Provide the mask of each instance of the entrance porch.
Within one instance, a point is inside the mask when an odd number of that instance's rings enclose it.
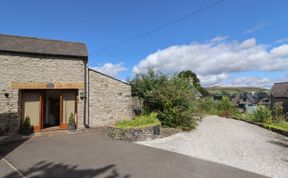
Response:
[[[66,89],[61,90],[53,89],[45,89],[41,90],[21,90],[21,125],[25,119],[30,118],[30,123],[32,127],[34,132],[38,132],[42,130],[68,129],[69,118],[74,119],[77,128],[78,122],[78,111],[77,100],[78,90]]]

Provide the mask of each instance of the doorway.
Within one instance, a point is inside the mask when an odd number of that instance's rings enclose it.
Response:
[[[21,106],[22,110],[21,115],[21,122],[23,123],[26,118],[30,118],[30,123],[34,131],[40,131],[43,129],[53,130],[56,129],[64,129],[68,128],[69,119],[74,119],[77,128],[78,119],[77,104],[77,98],[78,90],[56,90],[50,89],[52,90],[22,90],[21,93],[22,97],[21,98]]]
[[[56,96],[50,95],[52,96],[47,96],[46,107],[46,117],[44,127],[45,128],[56,126],[59,126],[60,124],[60,97],[56,95]]]

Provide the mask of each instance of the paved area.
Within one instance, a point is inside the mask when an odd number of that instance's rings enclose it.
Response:
[[[7,175],[15,175],[15,177],[18,177],[19,176],[17,172],[8,165],[10,164],[1,159],[0,162],[0,175],[1,177]]]
[[[139,142],[140,144],[171,151],[194,157],[219,163],[239,168],[271,177],[288,177],[288,138],[284,137],[272,132],[254,125],[249,124],[241,121],[214,116],[210,116],[203,119],[197,129],[191,132],[181,133],[161,139],[157,139],[149,141]]]
[[[37,178],[48,177],[58,177],[77,178],[82,177],[86,178],[99,177],[113,178],[120,177],[135,177],[148,178],[163,177],[167,178],[184,177],[190,178],[197,177],[207,177],[211,178],[216,177],[223,178],[228,177],[238,178],[236,177],[254,178],[262,176],[249,172],[223,165],[201,160],[187,156],[175,153],[153,148],[137,144],[113,140],[103,134],[103,131],[94,130],[96,131],[77,134],[68,134],[53,136],[47,136],[33,137],[22,143],[15,143],[0,147],[0,154],[27,177],[33,177]],[[21,176],[11,169],[1,160],[0,165],[0,178],[16,178]]]

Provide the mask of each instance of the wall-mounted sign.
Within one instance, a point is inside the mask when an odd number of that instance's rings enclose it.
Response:
[[[54,88],[54,84],[52,83],[48,83],[47,88],[52,89]]]

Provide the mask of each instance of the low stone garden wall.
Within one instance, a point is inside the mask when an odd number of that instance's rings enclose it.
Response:
[[[153,126],[149,126],[141,128],[118,128],[114,126],[108,126],[107,134],[113,138],[118,140],[131,141],[129,142],[141,141],[152,138],[156,135],[159,135],[160,133],[160,125],[155,125]]]

